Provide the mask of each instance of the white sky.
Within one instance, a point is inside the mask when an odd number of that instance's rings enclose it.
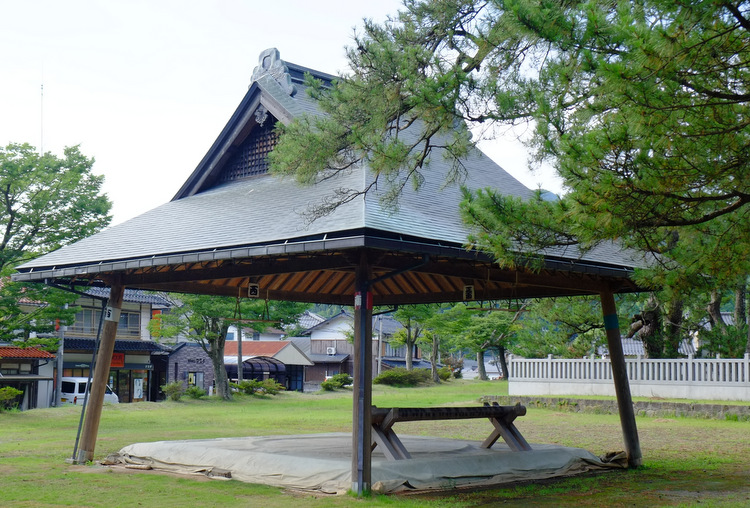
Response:
[[[94,172],[105,175],[104,190],[113,202],[114,223],[119,223],[170,200],[215,140],[246,92],[259,54],[266,48],[277,47],[283,60],[333,74],[347,69],[343,48],[351,43],[353,30],[365,17],[380,21],[399,10],[399,0],[277,0],[273,2],[245,0],[133,0],[123,1],[65,0],[1,0],[0,5],[0,145],[26,142],[61,156],[63,147],[80,144],[84,155],[95,158]],[[525,149],[511,139],[482,144],[486,153],[527,186],[560,191],[550,172],[531,174],[527,169]]]

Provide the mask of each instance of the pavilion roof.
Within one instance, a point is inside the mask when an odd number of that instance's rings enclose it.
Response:
[[[614,245],[601,246],[582,255],[573,249],[550,252],[542,272],[500,270],[486,254],[465,249],[469,231],[458,213],[462,190],[456,185],[444,185],[450,164],[435,155],[418,192],[406,186],[395,211],[381,203],[382,190],[370,192],[309,223],[303,216],[310,206],[319,205],[339,189],[364,189],[374,178],[367,168],[359,167],[313,186],[302,187],[292,180],[264,174],[226,181],[221,176],[237,157],[245,141],[270,121],[288,122],[302,114],[318,114],[316,107],[306,92],[302,77],[306,71],[327,82],[333,77],[279,60],[276,50],[264,51],[248,92],[209,151],[171,201],[130,220],[19,266],[15,280],[52,280],[63,284],[110,285],[114,274],[120,275],[125,286],[148,290],[237,295],[238,287],[259,283],[262,298],[348,304],[353,293],[354,271],[361,250],[368,250],[374,278],[381,279],[372,287],[376,304],[462,301],[464,286],[473,286],[477,299],[489,299],[595,293],[605,286],[614,291],[636,290],[629,278],[635,262]],[[533,193],[477,149],[462,161],[467,170],[464,185],[471,189],[492,187],[508,194],[528,199]],[[267,58],[274,62],[271,70],[264,67]]]

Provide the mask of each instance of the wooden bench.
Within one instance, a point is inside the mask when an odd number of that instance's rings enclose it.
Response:
[[[398,422],[413,421],[488,418],[495,428],[480,446],[484,448],[490,448],[501,436],[513,452],[528,451],[532,449],[513,423],[516,417],[526,415],[526,408],[519,404],[512,406],[500,406],[495,402],[491,405],[487,403],[482,406],[457,407],[419,408],[379,408],[373,405],[371,414],[372,436],[373,440],[372,447],[380,446],[386,457],[390,460],[400,460],[412,458],[393,429],[393,425]]]

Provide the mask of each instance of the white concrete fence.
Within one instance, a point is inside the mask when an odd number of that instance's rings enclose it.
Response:
[[[746,354],[743,359],[710,359],[689,357],[682,359],[625,359],[632,397],[676,398],[694,400],[729,400],[750,401],[750,355]],[[509,396],[569,396],[573,395],[586,396],[596,395],[615,396],[610,359],[595,358],[573,359],[523,359],[511,357],[509,361]]]

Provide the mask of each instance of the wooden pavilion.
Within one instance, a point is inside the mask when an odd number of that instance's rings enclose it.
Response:
[[[276,142],[275,122],[288,122],[303,114],[319,114],[302,81],[306,72],[327,83],[333,76],[282,61],[276,49],[263,51],[246,95],[206,155],[171,201],[144,214],[20,266],[15,281],[41,281],[66,287],[109,286],[111,294],[77,461],[93,460],[102,402],[124,288],[193,293],[349,305],[355,308],[355,370],[353,406],[352,487],[358,494],[370,488],[371,435],[372,305],[512,299],[577,295],[600,295],[621,411],[624,440],[631,467],[640,465],[641,455],[621,348],[614,294],[639,290],[631,279],[634,262],[614,246],[601,247],[583,255],[571,249],[548,253],[540,271],[501,269],[489,255],[465,248],[468,230],[459,217],[460,189],[443,185],[449,165],[435,156],[420,191],[405,189],[396,211],[382,207],[377,188],[309,224],[302,216],[309,207],[319,204],[341,189],[363,190],[373,179],[367,168],[359,167],[308,188],[268,174],[266,157]],[[464,184],[471,189],[493,187],[513,196],[530,197],[532,192],[477,150],[463,161],[468,171]]]

